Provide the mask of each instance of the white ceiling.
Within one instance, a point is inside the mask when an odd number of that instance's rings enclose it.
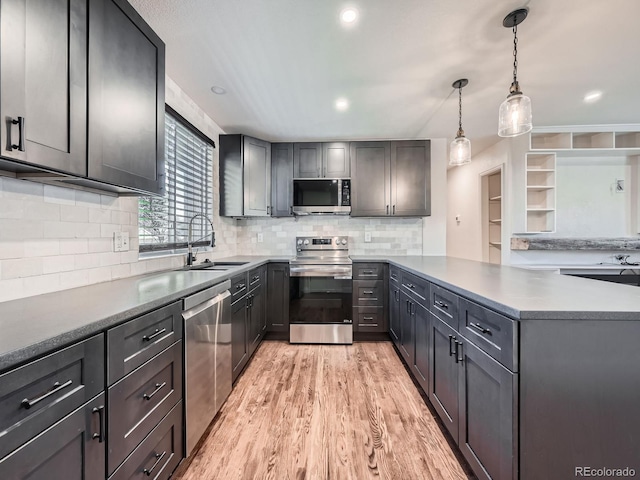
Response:
[[[463,127],[476,153],[497,141],[497,109],[506,96],[512,79],[513,32],[501,25],[506,13],[527,5],[531,13],[519,27],[518,77],[523,91],[532,99],[534,126],[640,123],[640,0],[174,0],[129,0],[167,44],[167,74],[228,133],[245,133],[272,141],[286,141],[454,137],[457,130],[457,91],[450,86],[456,79],[466,77],[471,81],[463,90]],[[355,6],[361,14],[356,25],[346,30],[339,22],[339,12],[347,6]],[[604,91],[600,102],[585,105],[583,95],[595,89]],[[349,98],[350,106],[346,112],[335,111],[334,102],[339,96]],[[214,84],[226,88],[226,95],[214,95],[210,89]]]

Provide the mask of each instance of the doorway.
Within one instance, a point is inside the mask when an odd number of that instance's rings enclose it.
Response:
[[[481,178],[482,214],[482,223],[483,261],[495,264],[501,264],[502,250],[503,189],[502,187],[503,169],[502,165],[498,167],[482,173]]]

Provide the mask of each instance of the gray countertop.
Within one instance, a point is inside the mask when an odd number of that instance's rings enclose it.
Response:
[[[67,345],[118,324],[128,319],[170,303],[250,269],[276,259],[263,256],[237,256],[222,259],[226,262],[249,262],[231,270],[223,271],[170,271],[154,273],[0,303],[0,372],[25,361]]]
[[[640,320],[640,287],[618,284],[595,280],[566,276],[551,272],[527,270],[515,267],[495,265],[450,257],[433,257],[409,256],[403,257],[378,255],[374,256],[352,256],[353,261],[384,261],[405,269],[471,300],[517,319],[591,319]]]
[[[249,263],[227,271],[171,271],[155,273],[0,303],[0,372],[99,332],[131,318],[182,298],[233,276],[271,261],[287,262],[290,258],[276,258],[264,256],[235,256],[215,261]],[[597,319],[640,320],[640,288],[580,278],[568,277],[544,271],[529,271],[513,267],[494,265],[449,257],[352,256],[354,261],[381,261],[396,265],[467,298],[516,319]]]

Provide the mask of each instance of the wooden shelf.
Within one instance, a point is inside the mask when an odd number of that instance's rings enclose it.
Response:
[[[555,186],[539,185],[527,185],[527,189],[537,191],[541,191],[553,189],[555,188]]]
[[[527,207],[527,212],[551,212],[555,211],[555,208],[531,208]]]
[[[502,243],[500,242],[489,242],[490,246],[497,248],[501,248]]]
[[[502,220],[500,219],[490,219],[489,222],[493,224],[501,224]]]
[[[530,151],[535,153],[544,151],[556,153],[558,156],[569,157],[621,156],[640,155],[640,131],[633,131],[599,130],[592,127],[594,131],[558,132],[531,132],[530,137]]]
[[[493,202],[494,201],[501,201],[502,197],[503,196],[494,196],[496,197],[492,197],[488,199]]]

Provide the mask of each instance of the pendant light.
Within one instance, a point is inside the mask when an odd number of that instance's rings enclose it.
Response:
[[[521,92],[517,77],[517,26],[528,16],[528,9],[524,8],[513,11],[506,16],[503,21],[503,26],[507,28],[512,28],[514,36],[513,65],[513,81],[510,88],[510,92],[506,100],[501,104],[499,112],[499,122],[498,135],[501,137],[512,137],[527,133],[532,130],[532,116],[531,103],[530,99]]]
[[[468,79],[459,79],[451,85],[459,90],[459,127],[456,138],[452,142],[450,148],[450,160],[449,165],[454,166],[460,166],[471,162],[471,149],[470,140],[465,137],[462,127],[462,88],[468,84]]]

